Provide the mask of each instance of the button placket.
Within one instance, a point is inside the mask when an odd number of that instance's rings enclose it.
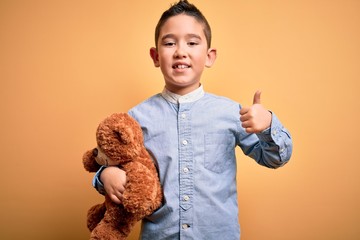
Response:
[[[193,158],[192,147],[191,130],[190,115],[186,104],[180,104],[179,108],[178,117],[179,144],[179,168],[180,172],[179,177],[180,184],[179,189],[180,218],[180,225],[183,231],[187,231],[190,227],[192,223],[193,213],[192,205],[193,187],[193,178],[191,170],[193,166]]]

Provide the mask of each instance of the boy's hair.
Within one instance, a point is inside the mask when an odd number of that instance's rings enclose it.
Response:
[[[156,46],[157,46],[161,28],[170,17],[176,16],[182,14],[183,14],[194,17],[199,23],[203,24],[204,28],[204,32],[207,42],[207,44],[209,49],[211,45],[211,29],[209,24],[205,17],[197,7],[186,0],[179,0],[179,2],[175,4],[171,5],[171,7],[163,13],[156,27],[155,32],[155,42]]]

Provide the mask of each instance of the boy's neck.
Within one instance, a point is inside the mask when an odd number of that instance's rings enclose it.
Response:
[[[198,88],[186,94],[182,95],[178,94],[179,93],[174,93],[170,91],[165,87],[163,90],[162,95],[164,98],[170,102],[175,103],[182,103],[193,102],[201,98],[204,94],[203,86],[201,84]]]
[[[200,81],[199,83],[198,81],[197,83],[189,85],[190,86],[183,87],[179,87],[166,84],[165,83],[165,88],[172,93],[182,96],[186,95],[198,89],[201,85]]]

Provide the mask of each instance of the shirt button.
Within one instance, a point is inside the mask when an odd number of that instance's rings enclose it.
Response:
[[[183,167],[183,172],[186,173],[190,172],[189,171],[189,168],[185,167],[184,169]]]
[[[188,141],[187,140],[183,140],[182,143],[183,145],[187,145],[188,143]]]
[[[183,197],[184,202],[185,201],[189,201],[190,197],[186,195]]]
[[[186,114],[184,113],[182,113],[181,116],[182,119],[185,119],[186,118]]]
[[[182,229],[186,230],[187,229],[190,227],[188,224],[182,224]]]

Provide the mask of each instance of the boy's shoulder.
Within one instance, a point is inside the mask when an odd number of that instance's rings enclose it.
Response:
[[[131,109],[136,108],[140,106],[150,104],[151,102],[155,102],[160,100],[162,97],[161,98],[161,93],[158,93],[154,95],[153,96],[149,97],[136,105]]]
[[[161,101],[162,99],[161,93],[158,93],[144,100],[133,107],[128,111],[130,114],[138,109],[147,108],[157,105],[157,102]]]

